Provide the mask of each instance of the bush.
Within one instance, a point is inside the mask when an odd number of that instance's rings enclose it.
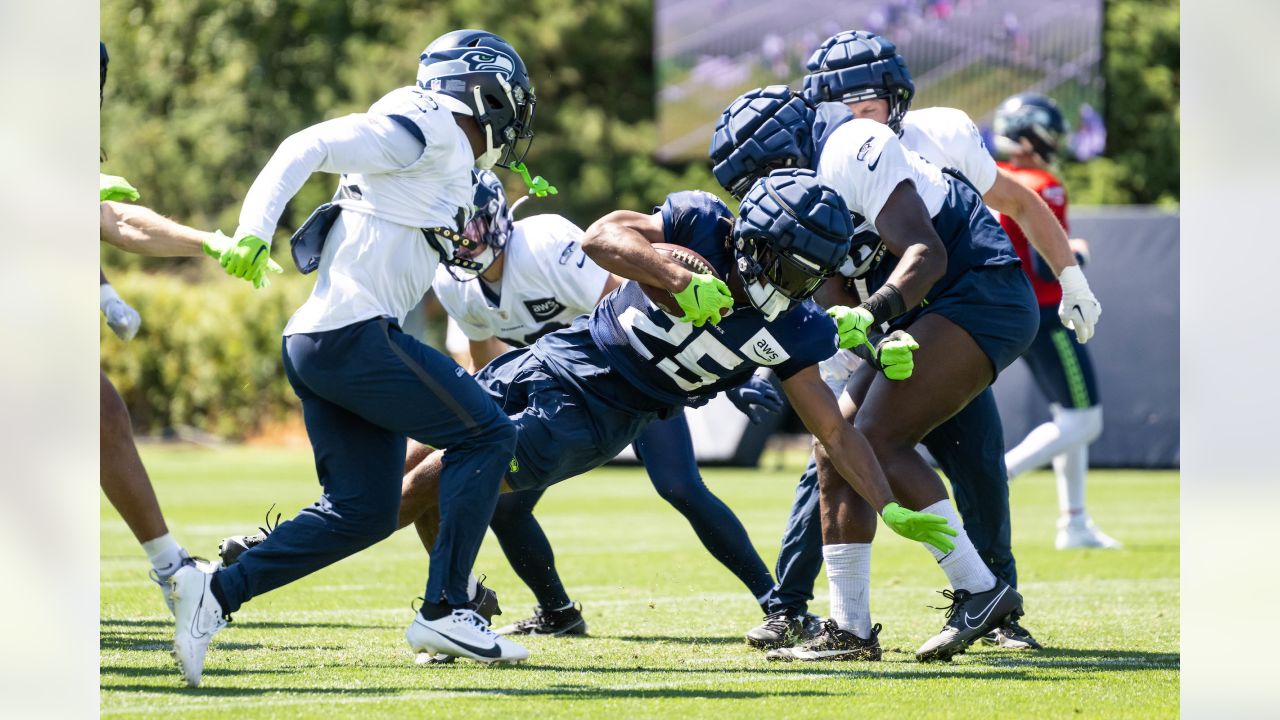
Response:
[[[268,289],[255,291],[245,282],[225,277],[197,283],[169,275],[128,272],[110,278],[119,292],[143,317],[139,335],[129,343],[121,342],[102,321],[100,330],[101,366],[121,393],[131,413],[137,431],[152,434],[176,427],[192,427],[227,438],[242,439],[265,425],[283,421],[300,407],[283,373],[280,356],[281,333],[286,322],[311,292],[312,278],[290,273],[273,280]]]

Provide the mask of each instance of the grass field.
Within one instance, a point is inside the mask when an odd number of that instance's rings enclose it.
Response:
[[[1179,590],[1178,473],[1095,471],[1090,486],[1091,508],[1100,525],[1127,545],[1123,552],[1056,552],[1052,547],[1056,503],[1051,475],[1041,472],[1013,483],[1014,540],[1028,613],[1024,622],[1052,650],[1022,654],[976,647],[950,664],[918,665],[911,652],[940,626],[942,575],[924,551],[882,529],[873,566],[872,608],[887,652],[882,663],[772,664],[742,642],[742,633],[760,620],[758,609],[743,587],[705,552],[682,517],[657,497],[641,470],[617,467],[569,481],[547,493],[538,515],[554,543],[562,576],[588,616],[590,639],[530,639],[531,660],[522,666],[489,668],[463,661],[450,666],[415,666],[403,638],[413,598],[421,594],[428,564],[413,532],[408,530],[353,558],[251,602],[215,640],[200,689],[184,689],[168,653],[173,626],[149,579],[145,557],[105,499],[101,510],[101,706],[103,715],[225,718],[306,717],[769,717],[1164,717],[1177,715],[1179,680]],[[143,454],[174,532],[192,551],[212,558],[221,536],[254,529],[271,502],[288,515],[318,495],[307,450],[147,448]],[[740,516],[771,567],[799,468],[780,471],[707,470],[706,481]],[[527,615],[533,602],[490,539],[476,567],[500,593],[505,622]],[[820,577],[815,612],[826,610],[826,580]]]

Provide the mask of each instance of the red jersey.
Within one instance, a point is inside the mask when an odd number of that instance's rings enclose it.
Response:
[[[1060,284],[1055,280],[1046,280],[1036,271],[1033,262],[1034,251],[1022,230],[1011,217],[999,214],[1000,223],[1012,241],[1016,253],[1022,261],[1023,269],[1031,281],[1038,303],[1041,307],[1056,306],[1060,303],[1062,295]],[[1014,175],[1018,181],[1035,192],[1046,202],[1065,230],[1069,229],[1066,217],[1067,197],[1065,188],[1055,176],[1041,169],[1016,167],[1006,162],[998,162],[998,166]]]

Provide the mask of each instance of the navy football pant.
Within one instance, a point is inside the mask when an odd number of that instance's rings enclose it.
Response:
[[[1004,463],[1003,431],[993,392],[987,388],[958,413],[928,434],[922,441],[950,481],[954,497],[966,531],[980,556],[996,576],[1017,587],[1016,566],[1011,547],[1007,472]],[[823,561],[817,472],[812,458],[799,483],[781,546],[776,569],[778,580],[768,607],[769,612],[786,609],[802,613],[813,596],[813,589]]]
[[[465,371],[449,358],[402,333],[392,321],[374,319],[331,331],[290,335],[283,340],[284,367],[289,381],[301,401],[305,424],[314,451],[316,470],[323,492],[318,501],[275,529],[261,544],[243,553],[235,564],[216,573],[213,586],[227,613],[236,611],[243,602],[323,568],[389,536],[397,526],[407,436],[431,446],[446,448],[440,486],[441,531],[433,548],[425,597],[430,602],[467,603],[467,581],[498,496],[501,480],[514,451],[515,430],[510,420]]]
[[[671,419],[649,423],[632,444],[659,495],[685,516],[708,551],[743,582],[757,599],[770,593],[774,581],[752,544],[742,523],[726,505],[707,488],[700,477],[685,416],[681,413]],[[570,600],[555,568],[553,551],[547,538],[532,512],[544,490],[538,489],[509,493],[500,498],[491,526],[513,568],[544,608],[558,608],[569,604]]]

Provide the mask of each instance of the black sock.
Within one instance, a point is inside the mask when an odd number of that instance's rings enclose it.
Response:
[[[454,608],[446,602],[436,603],[424,601],[418,613],[426,620],[436,620],[444,617],[450,614]]]
[[[210,588],[211,592],[221,608],[225,617],[229,620],[231,612],[229,605],[221,587],[219,580],[219,573],[215,572],[210,580]]]

